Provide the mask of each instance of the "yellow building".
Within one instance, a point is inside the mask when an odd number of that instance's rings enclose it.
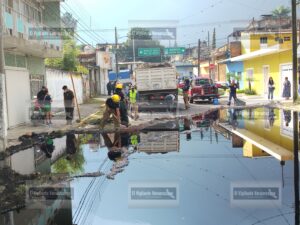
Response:
[[[244,128],[250,135],[250,139],[252,134],[256,135],[255,136],[261,138],[258,140],[246,141],[244,142],[243,151],[245,157],[258,157],[270,155],[252,143],[256,142],[265,146],[275,153],[282,152],[282,150],[286,150],[292,154],[293,148],[293,126],[292,115],[291,111],[287,111],[276,109],[258,109],[246,111],[243,112],[244,124]]]
[[[221,110],[220,113],[219,127],[230,132],[233,148],[242,148],[244,157],[256,158],[261,157],[271,156],[280,161],[293,160],[293,113],[290,111],[268,108],[259,108],[257,109],[250,109],[242,111],[242,119],[238,120],[236,127],[233,126],[228,123],[229,116],[227,110]]]
[[[243,62],[244,66],[244,87],[249,88],[249,81],[250,79],[251,88],[256,91],[258,95],[267,97],[268,91],[268,83],[269,77],[272,77],[275,83],[275,87],[274,98],[281,98],[283,90],[283,83],[286,76],[289,79],[292,85],[292,35],[290,31],[280,32],[281,33],[269,32],[246,32],[241,34],[242,50],[242,55],[237,57],[231,58],[231,62]]]

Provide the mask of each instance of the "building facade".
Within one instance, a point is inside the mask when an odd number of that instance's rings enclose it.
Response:
[[[3,39],[4,45],[5,67],[6,100],[7,104],[5,107],[7,111],[8,119],[7,123],[9,128],[28,122],[30,117],[29,113],[31,106],[31,101],[33,97],[45,82],[45,69],[44,58],[62,57],[61,46],[61,39],[52,35],[47,28],[60,28],[60,0],[47,0],[43,1],[33,0],[5,0],[1,14],[4,21],[4,32]]]
[[[257,94],[262,96],[267,97],[268,93],[268,81],[271,76],[275,83],[275,88],[274,97],[280,100],[283,90],[283,83],[286,76],[291,81],[291,85],[293,81],[292,76],[292,38],[291,31],[285,30],[287,31],[275,32],[260,32],[246,31],[241,33],[241,49],[242,55],[230,58],[222,62],[227,64],[228,72],[237,72],[242,74],[242,78],[240,83],[243,88],[247,89],[255,90]]]

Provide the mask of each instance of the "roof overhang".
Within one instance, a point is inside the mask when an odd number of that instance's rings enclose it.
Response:
[[[272,47],[262,49],[238,56],[230,59],[231,62],[235,62],[242,61],[251,60],[251,59],[265,56],[282,52],[289,50],[291,49],[282,49],[281,50],[280,45],[273,45],[275,46],[270,46]]]
[[[225,64],[232,61],[230,60],[232,59],[227,59],[219,61],[216,63],[221,64]]]

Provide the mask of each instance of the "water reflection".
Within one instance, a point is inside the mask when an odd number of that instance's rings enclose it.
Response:
[[[131,225],[131,221],[138,221],[142,224],[179,224],[210,224],[293,224],[294,202],[292,194],[293,188],[292,170],[293,130],[293,116],[291,112],[269,108],[241,110],[234,109],[214,111],[168,121],[145,129],[137,133],[85,134],[70,133],[59,139],[41,139],[41,143],[30,149],[13,154],[8,160],[10,167],[0,170],[0,207],[1,211],[0,224],[98,224],[113,224],[122,221]],[[171,209],[144,208],[128,209],[128,184],[133,180],[141,181],[151,184],[155,181],[172,181],[179,185],[179,206]],[[242,207],[231,208],[231,185],[236,184],[248,185],[253,184],[270,184],[272,180],[280,184],[282,201],[280,206],[267,204],[268,208],[262,209]],[[64,196],[69,197],[68,190],[72,190],[73,200],[55,198],[50,200],[49,195],[35,201],[27,201],[26,194],[31,187],[38,188],[43,187],[47,190],[63,190]],[[96,172],[103,172],[104,176],[91,176]]]

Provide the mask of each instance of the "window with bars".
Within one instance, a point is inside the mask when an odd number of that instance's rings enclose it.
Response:
[[[260,40],[260,44],[267,44],[268,42],[268,38],[266,37],[261,37]]]

